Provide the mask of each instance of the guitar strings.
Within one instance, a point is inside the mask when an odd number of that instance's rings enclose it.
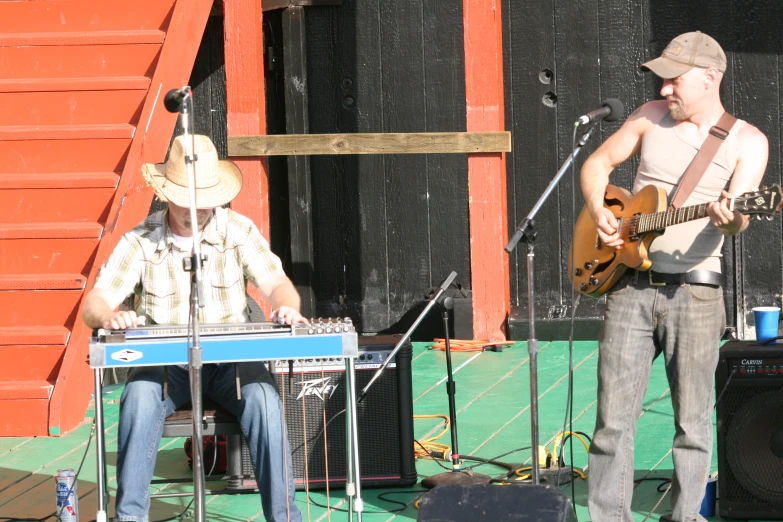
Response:
[[[692,220],[706,217],[707,202],[702,204],[677,209],[632,216],[623,222],[617,231],[622,235],[628,234],[630,230],[635,228],[637,234],[643,233]],[[670,223],[670,218],[674,219]]]

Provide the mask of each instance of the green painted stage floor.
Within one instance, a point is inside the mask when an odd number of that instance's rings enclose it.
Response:
[[[457,395],[459,447],[461,453],[488,459],[531,444],[529,360],[526,343],[522,342],[501,352],[455,353],[453,357]],[[93,414],[90,410],[84,425],[61,438],[0,438],[0,521],[24,518],[54,520],[55,490],[53,476],[57,468],[78,467],[87,447]],[[637,431],[635,477],[670,477],[672,472],[671,442],[674,431],[671,402],[661,359],[655,365]],[[551,450],[554,439],[563,428],[568,386],[568,346],[566,342],[541,342],[538,358],[539,442]],[[449,414],[445,384],[446,368],[444,352],[428,350],[428,344],[415,343],[413,358],[414,415]],[[573,420],[573,429],[592,435],[595,420],[597,342],[575,342],[573,358],[575,370]],[[417,510],[414,504],[422,489],[418,485],[408,489],[364,489],[365,521],[416,520]],[[231,521],[264,520],[258,494],[207,496],[207,519],[211,521]],[[343,491],[332,491],[330,497],[331,513],[322,507],[327,500],[323,492],[298,493],[297,502],[306,520],[347,520]],[[660,514],[670,511],[668,494],[657,492],[659,481],[644,481],[635,488],[633,500],[634,519],[657,521]],[[78,485],[81,521],[94,520],[96,505],[96,473],[94,445],[90,444]],[[183,449],[183,439],[163,439],[155,472],[164,478],[190,476]],[[116,491],[115,470],[119,387],[113,387],[104,396],[110,492]],[[180,514],[189,502],[188,498],[154,500],[150,520],[163,520]],[[414,421],[416,439],[422,440],[440,432],[443,425],[439,419],[423,418]],[[578,478],[575,484],[575,504],[579,522],[589,520],[586,505],[587,482]],[[521,467],[531,464],[531,450],[523,450],[506,456],[499,460]],[[416,465],[419,476],[423,478],[443,471],[435,461],[419,460]],[[574,440],[574,465],[580,468],[587,465],[587,454],[581,443]],[[486,465],[475,471],[494,476],[504,474],[504,469]],[[190,486],[172,485],[164,487],[164,492],[186,491]],[[713,454],[712,472],[717,470],[717,450]],[[451,437],[447,434],[438,440],[448,444]],[[563,486],[567,496],[571,497],[571,486]],[[222,487],[221,483],[211,482],[208,487]]]

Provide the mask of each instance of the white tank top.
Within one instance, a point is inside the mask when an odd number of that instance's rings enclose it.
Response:
[[[653,240],[649,253],[653,270],[666,273],[680,273],[698,269],[721,272],[721,249],[724,236],[706,217],[690,222],[667,227],[663,235]],[[674,120],[668,112],[645,136],[642,141],[639,166],[633,188],[635,194],[650,183],[665,189],[670,204],[674,189],[702,144],[684,138],[676,131]],[[744,122],[738,119],[727,139],[721,145],[697,186],[682,206],[687,206],[720,200],[722,189],[726,188],[736,165],[729,163],[727,152],[732,142],[736,139],[737,131]]]

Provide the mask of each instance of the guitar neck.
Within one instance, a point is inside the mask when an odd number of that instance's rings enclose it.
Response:
[[[647,214],[643,214],[638,218],[637,233],[641,234],[655,230],[660,230],[672,225],[675,225],[707,217],[707,208],[709,203],[702,204],[684,207],[677,209]]]

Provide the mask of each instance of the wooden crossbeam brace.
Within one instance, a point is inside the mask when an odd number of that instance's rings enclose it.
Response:
[[[327,6],[342,5],[342,0],[262,0],[262,8],[264,12],[277,9],[284,9],[290,7],[310,7]]]
[[[421,133],[374,133],[274,135],[248,136],[232,136],[228,138],[228,152],[231,157],[251,156],[367,154],[417,154],[486,153],[511,152],[511,140],[510,131],[498,132],[443,132]]]

